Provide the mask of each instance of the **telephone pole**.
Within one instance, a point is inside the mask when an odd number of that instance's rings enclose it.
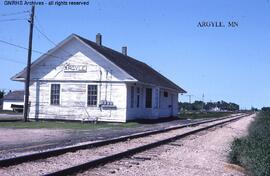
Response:
[[[203,92],[202,98],[202,102],[204,102],[204,101],[205,96]]]
[[[192,96],[195,96],[193,95],[189,94],[191,95],[185,95],[189,97],[189,103],[191,104],[192,101],[191,100]]]
[[[28,21],[30,24],[29,40],[28,53],[27,65],[26,72],[25,89],[24,109],[24,121],[26,122],[28,121],[28,117],[29,101],[29,93],[30,77],[31,63],[32,51],[32,47],[33,31],[34,19],[35,7],[33,4],[31,11],[30,19]]]

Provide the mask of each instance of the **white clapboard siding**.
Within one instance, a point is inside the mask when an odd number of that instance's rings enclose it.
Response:
[[[52,53],[48,55],[34,66],[31,71],[30,98],[30,105],[29,118],[36,119],[50,119],[73,120],[92,120],[118,122],[125,122],[129,120],[139,119],[154,119],[171,116],[176,116],[178,111],[178,95],[177,91],[157,86],[141,83],[125,72],[91,47],[85,45],[75,38],[72,38],[63,45]],[[91,107],[87,105],[87,89],[88,85],[97,85],[97,106]],[[50,101],[51,93],[51,84],[60,84],[60,105],[51,105]],[[152,88],[152,108],[145,108],[145,92],[146,88]],[[112,103],[117,108],[111,109],[106,109],[100,108],[99,103],[102,101],[107,101]],[[83,67],[80,71],[72,71],[68,72],[64,69],[67,64]],[[134,108],[131,107],[131,86],[134,86]],[[140,106],[137,108],[137,88],[140,88]],[[164,91],[168,92],[168,97],[164,97]]]
[[[133,120],[138,118],[143,119],[157,119],[159,118],[173,116],[177,116],[178,110],[178,93],[174,92],[170,90],[161,88],[154,86],[148,86],[140,84],[128,84],[127,89],[128,93],[127,94],[127,119],[129,120]],[[146,108],[145,105],[145,89],[147,88],[152,88],[152,108]],[[134,98],[134,105],[135,106],[131,107],[131,86],[135,87],[134,88],[135,93]],[[137,107],[137,95],[139,95],[139,107]],[[168,92],[168,97],[164,97],[164,91]],[[141,89],[139,94],[137,94],[137,88]],[[157,93],[154,92],[157,91]],[[158,96],[157,98],[155,97]]]
[[[17,105],[22,105],[25,103],[23,101],[19,101],[9,100],[4,100],[3,103],[3,108],[1,109],[6,110],[13,110],[11,107],[12,104]]]

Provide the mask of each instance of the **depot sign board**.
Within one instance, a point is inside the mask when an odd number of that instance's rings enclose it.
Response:
[[[69,63],[66,63],[64,66],[64,72],[87,72],[87,65],[73,65]]]

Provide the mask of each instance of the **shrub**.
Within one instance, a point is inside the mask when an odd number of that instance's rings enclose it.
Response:
[[[249,132],[248,136],[239,139],[235,139],[231,146],[231,151],[229,154],[229,159],[232,163],[241,165],[251,172],[255,175],[260,176],[270,176],[270,111],[261,111],[253,123],[249,126]]]

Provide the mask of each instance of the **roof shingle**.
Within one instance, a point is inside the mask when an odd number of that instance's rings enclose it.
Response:
[[[186,91],[162,75],[152,68],[146,64],[133,58],[129,56],[124,55],[121,53],[107,47],[97,45],[96,43],[77,35],[76,35],[78,38],[104,56],[108,59],[126,72],[133,77],[139,81],[145,83],[172,89],[177,90],[181,93],[186,93]]]
[[[24,99],[24,91],[22,90],[16,90],[18,91],[14,91],[10,92],[3,97],[3,100],[10,100],[23,101]]]

